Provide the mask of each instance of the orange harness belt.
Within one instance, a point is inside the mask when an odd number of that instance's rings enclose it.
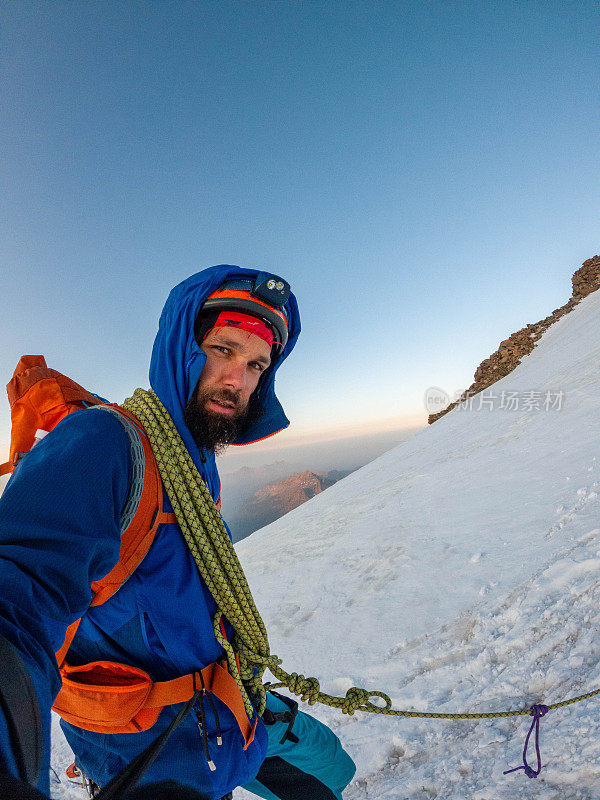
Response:
[[[164,706],[189,701],[198,687],[211,693],[226,705],[234,716],[244,739],[244,751],[254,739],[257,718],[252,725],[246,714],[244,704],[236,682],[225,667],[217,662],[212,663],[199,672],[193,673],[164,682],[153,682],[148,674],[139,668],[106,661],[99,661],[76,667],[64,664],[61,670],[63,686],[53,708],[66,721],[83,729],[103,733],[118,733],[146,731],[155,724]]]

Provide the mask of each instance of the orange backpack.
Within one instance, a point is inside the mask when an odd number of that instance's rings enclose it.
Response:
[[[9,461],[0,465],[0,475],[11,473],[19,461],[35,444],[37,431],[50,432],[68,413],[87,407],[100,404],[101,400],[65,376],[48,368],[43,356],[24,355],[21,358],[7,387],[7,392],[11,410],[11,440]]]
[[[48,368],[43,356],[22,356],[7,389],[11,410],[12,430],[9,462],[0,466],[0,475],[12,472],[19,461],[36,444],[38,431],[49,432],[68,414],[86,407],[99,406],[119,417],[133,445],[134,439],[143,450],[143,469],[138,470],[137,507],[132,509],[123,524],[119,560],[107,576],[91,584],[92,596],[91,606],[101,605],[115,593],[139,565],[148,551],[160,524],[177,521],[175,514],[163,511],[162,482],[151,447],[143,428],[133,414],[118,406],[105,402],[59,372]],[[250,725],[238,685],[225,666],[216,661],[200,671],[165,682],[153,682],[148,674],[138,668],[105,660],[75,667],[66,663],[66,657],[81,620],[77,620],[67,630],[64,644],[56,655],[63,682],[53,708],[64,720],[87,730],[104,733],[142,732],[153,726],[164,706],[189,701],[198,687],[211,692],[226,704],[234,715],[244,739],[244,750],[253,741],[256,724]]]

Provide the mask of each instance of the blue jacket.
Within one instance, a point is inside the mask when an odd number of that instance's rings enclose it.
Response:
[[[155,680],[166,680],[201,668],[223,655],[211,628],[216,606],[175,523],[160,526],[147,557],[120,590],[104,605],[90,609],[90,584],[110,571],[119,557],[120,518],[129,488],[131,456],[128,438],[117,418],[96,408],[70,414],[21,461],[0,499],[0,631],[20,652],[32,677],[42,711],[45,734],[45,759],[38,788],[48,792],[50,708],[61,685],[54,654],[61,647],[68,624],[84,616],[69,655],[71,665],[108,659],[141,667]],[[170,413],[196,465],[216,501],[220,485],[213,452],[200,452],[184,423],[184,409],[198,381],[207,358],[194,339],[194,321],[205,298],[229,276],[256,275],[256,271],[221,264],[194,275],[173,289],[162,312],[151,359],[150,384]],[[241,734],[228,708],[215,700],[224,744],[217,748],[214,716],[208,703],[206,710],[210,755],[218,769],[209,771],[194,713],[176,731],[141,782],[175,779],[216,799],[255,776],[266,752],[266,732],[259,720],[254,741],[244,752]],[[63,729],[81,770],[101,786],[122,769],[166,727],[180,706],[165,708],[155,726],[145,733],[105,735],[85,731],[63,722]],[[236,444],[244,444],[277,433],[289,424],[274,391],[275,372],[293,348],[301,329],[296,299],[291,295],[287,305],[291,332],[283,355],[263,373],[257,391],[266,412]],[[5,724],[0,713],[0,760],[15,773]],[[172,510],[165,493],[165,511]]]

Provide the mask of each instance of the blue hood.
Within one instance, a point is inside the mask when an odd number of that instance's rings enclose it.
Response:
[[[218,265],[204,270],[186,279],[171,291],[161,314],[158,333],[154,343],[150,367],[150,385],[169,412],[193,460],[208,484],[215,500],[218,494],[218,480],[212,452],[208,454],[210,468],[200,453],[184,421],[185,408],[197,384],[207,357],[194,338],[194,323],[202,305],[208,296],[229,277],[267,275],[261,271],[241,268],[233,265]],[[250,427],[235,443],[242,445],[268,437],[287,427],[289,422],[275,394],[274,383],[276,371],[294,347],[300,332],[300,322],[297,301],[291,293],[286,307],[289,320],[289,338],[282,355],[262,374],[258,389],[258,398],[265,411],[264,416]]]

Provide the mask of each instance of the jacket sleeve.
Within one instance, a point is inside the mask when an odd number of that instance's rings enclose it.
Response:
[[[67,627],[85,613],[91,601],[91,583],[107,574],[118,561],[120,542],[120,517],[128,492],[131,456],[127,435],[117,419],[102,410],[90,409],[69,415],[22,459],[0,498],[0,634],[10,642],[22,658],[33,682],[41,713],[44,743],[44,753],[38,788],[47,793],[49,788],[50,742],[50,708],[60,688],[60,678],[54,653],[62,646]],[[7,725],[0,707],[0,767],[16,776]]]

